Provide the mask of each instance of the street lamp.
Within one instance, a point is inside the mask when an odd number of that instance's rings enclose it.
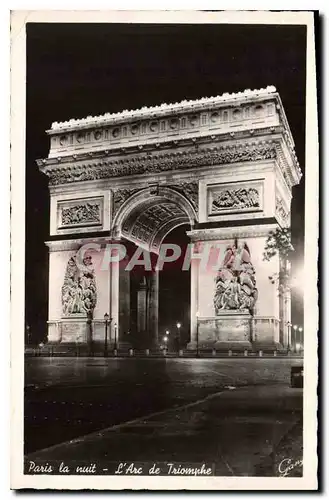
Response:
[[[165,331],[165,336],[163,340],[164,340],[165,344],[165,348],[167,351],[168,347],[168,346],[170,331],[168,330]]]
[[[30,345],[31,335],[30,326],[28,325],[26,326],[27,338],[27,344]]]
[[[298,327],[299,326],[295,324],[294,326],[293,324],[294,336],[294,343],[293,341],[294,345],[296,351],[296,334]]]
[[[39,344],[39,356],[41,356],[41,352],[43,347],[44,347],[44,344],[45,343],[41,342]]]
[[[177,351],[179,351],[180,347],[180,333],[181,323],[179,322],[178,321],[176,325],[177,327]]]
[[[291,348],[291,331],[292,323],[288,321],[287,323],[288,333],[288,345],[287,347],[289,352]]]
[[[299,347],[301,347],[302,342],[303,344],[302,340],[302,336],[303,328],[300,326],[298,329],[299,333],[298,338],[299,343]]]
[[[104,316],[105,328],[104,345],[104,357],[107,357],[108,355],[108,331],[109,317],[108,313],[105,313]]]
[[[199,357],[199,313],[197,310],[196,315],[196,340],[197,344],[196,349],[196,356]]]
[[[163,337],[164,347],[164,354],[166,354],[168,346],[168,339],[169,339],[167,335],[167,334]]]
[[[114,350],[117,351],[117,323],[115,323],[114,326]]]

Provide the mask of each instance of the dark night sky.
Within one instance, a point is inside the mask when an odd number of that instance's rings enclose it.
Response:
[[[27,99],[26,138],[27,172],[26,223],[27,236],[26,255],[27,297],[26,320],[39,332],[45,329],[43,325],[47,318],[47,253],[43,242],[47,239],[49,230],[49,203],[46,178],[38,172],[35,159],[48,156],[49,144],[45,131],[53,122],[135,108],[209,96],[274,85],[280,93],[296,145],[296,151],[301,167],[304,172],[306,28],[302,26],[200,25],[65,24],[27,24]],[[294,188],[292,212],[292,233],[297,257],[301,258],[303,252],[304,230],[304,177],[299,187]]]

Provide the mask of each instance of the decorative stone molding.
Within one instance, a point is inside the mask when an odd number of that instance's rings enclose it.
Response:
[[[201,149],[186,151],[173,151],[169,153],[148,155],[146,156],[136,156],[132,158],[126,158],[115,161],[100,161],[95,164],[85,163],[73,165],[69,167],[53,167],[44,169],[44,172],[49,176],[51,185],[56,185],[82,181],[101,179],[124,176],[155,173],[185,169],[189,169],[197,167],[216,166],[223,164],[229,164],[239,162],[248,162],[273,159],[277,158],[277,143],[273,141],[244,144],[235,144],[225,147],[218,147]]]

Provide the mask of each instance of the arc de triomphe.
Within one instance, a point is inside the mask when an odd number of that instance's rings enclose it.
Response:
[[[261,89],[129,111],[52,124],[47,133],[50,138],[49,158],[37,160],[40,170],[48,176],[51,204],[49,250],[49,306],[48,341],[56,343],[89,342],[104,342],[104,313],[111,315],[110,342],[117,333],[119,345],[130,345],[131,273],[120,263],[104,268],[104,252],[109,241],[122,242],[158,255],[162,240],[176,227],[187,223],[191,244],[190,347],[194,348],[197,340],[201,347],[276,345],[287,346],[289,341],[290,293],[288,289],[280,296],[268,277],[280,271],[279,255],[267,262],[263,260],[264,245],[269,232],[279,227],[289,227],[292,186],[299,183],[301,174],[294,150],[294,143],[279,94],[274,87]],[[138,283],[136,294],[138,313],[136,335],[147,329],[152,345],[158,344],[158,313],[159,271],[153,268]],[[222,249],[223,259],[219,269],[202,265],[197,255],[206,245]],[[84,267],[77,266],[76,256],[79,249],[89,243],[99,245],[101,250],[90,251],[84,261]]]

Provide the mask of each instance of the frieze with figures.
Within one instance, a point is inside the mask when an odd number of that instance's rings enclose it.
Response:
[[[235,189],[224,189],[219,192],[215,194],[211,207],[211,213],[214,214],[220,213],[224,211],[241,210],[260,209],[260,195],[259,190],[254,187],[247,188],[245,187]]]
[[[239,144],[227,147],[215,148],[199,149],[187,151],[180,151],[164,154],[135,156],[131,158],[127,157],[116,161],[106,160],[99,161],[95,164],[79,164],[45,168],[44,172],[49,176],[51,185],[58,185],[67,183],[109,178],[150,173],[155,173],[200,167],[214,166],[239,162],[245,162],[270,159],[275,159],[277,156],[277,143],[270,141],[265,143],[248,144],[248,145]]]
[[[63,226],[85,225],[94,224],[101,224],[101,206],[100,202],[95,203],[87,202],[67,207],[62,207],[61,212],[60,225]]]

